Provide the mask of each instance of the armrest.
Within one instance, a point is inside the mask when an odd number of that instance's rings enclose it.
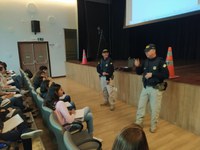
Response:
[[[64,127],[69,126],[74,127],[72,126],[76,125],[80,128],[78,128],[74,131],[70,132],[72,131],[68,131],[72,134],[74,134],[78,132],[81,132],[83,128],[83,124],[79,122],[73,122],[71,123],[67,123],[62,126]]]
[[[98,144],[98,148],[97,146],[96,150],[101,150],[102,148],[102,143],[99,141],[95,139],[91,138],[92,139],[86,139],[81,142],[78,146],[85,145],[83,144],[90,143],[94,143]]]

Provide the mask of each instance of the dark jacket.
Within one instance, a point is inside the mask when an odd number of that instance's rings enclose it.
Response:
[[[114,70],[114,66],[111,58],[110,57],[105,60],[102,58],[99,62],[97,66],[97,72],[98,72],[100,77],[103,76],[103,72],[105,72],[109,74],[110,75],[107,75],[105,76],[107,81],[111,80],[109,79],[114,77],[113,74]]]
[[[2,130],[4,126],[4,123],[2,122],[6,121],[6,115],[10,112],[7,110],[3,112],[0,112],[0,130]]]
[[[142,65],[143,66],[137,67],[136,68],[136,73],[140,75],[143,74],[143,81],[144,87],[149,86],[155,86],[159,83],[161,83],[166,79],[169,77],[169,72],[166,64],[164,60],[160,57],[156,57],[152,59],[146,59]],[[152,77],[148,79],[145,78],[145,75],[148,73],[152,73]]]

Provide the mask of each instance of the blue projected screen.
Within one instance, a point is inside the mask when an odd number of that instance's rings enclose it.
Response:
[[[126,27],[133,26],[137,26],[150,23],[157,22],[161,20],[164,20],[169,19],[173,17],[180,17],[189,13],[195,13],[199,11],[200,9],[200,0],[126,0],[126,14],[125,25]]]

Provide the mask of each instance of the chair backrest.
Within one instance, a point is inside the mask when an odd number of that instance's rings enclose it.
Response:
[[[71,136],[70,132],[66,131],[65,130],[63,137],[63,139],[65,147],[66,150],[80,150],[74,143],[71,137]]]
[[[44,104],[44,99],[39,95],[37,95],[37,100],[38,102],[37,105],[38,103],[38,107],[41,111],[42,107],[43,102]]]
[[[42,105],[41,112],[43,119],[45,123],[49,128],[50,126],[50,122],[49,118],[51,113],[53,113],[53,110],[45,106],[44,107],[44,102]]]
[[[22,77],[23,77],[25,73],[24,72],[21,68],[19,70]]]
[[[35,103],[38,105],[37,102],[38,104],[37,100],[38,102],[37,97],[37,93],[33,90],[31,90],[32,97]]]
[[[70,134],[70,132],[69,131],[65,131],[63,138],[64,143],[67,150],[102,150],[102,143],[97,140],[92,138],[91,135],[90,136],[86,130],[84,131],[78,132],[74,134]]]
[[[30,90],[34,90],[34,86],[33,88],[32,84],[28,78],[27,84],[28,82],[28,89]]]
[[[55,135],[58,146],[58,150],[66,150],[66,147],[65,149],[63,138],[64,130],[63,128],[59,123],[54,112],[52,113],[51,113],[50,117],[49,117],[51,129],[54,134]]]

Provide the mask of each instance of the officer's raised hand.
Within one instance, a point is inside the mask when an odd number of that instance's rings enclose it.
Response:
[[[102,76],[105,76],[110,75],[106,72],[101,73],[104,75]]]
[[[139,58],[136,58],[134,61],[134,65],[137,67],[141,66],[140,65],[140,61]]]
[[[152,73],[147,73],[145,76],[146,79],[148,79],[152,77]]]

